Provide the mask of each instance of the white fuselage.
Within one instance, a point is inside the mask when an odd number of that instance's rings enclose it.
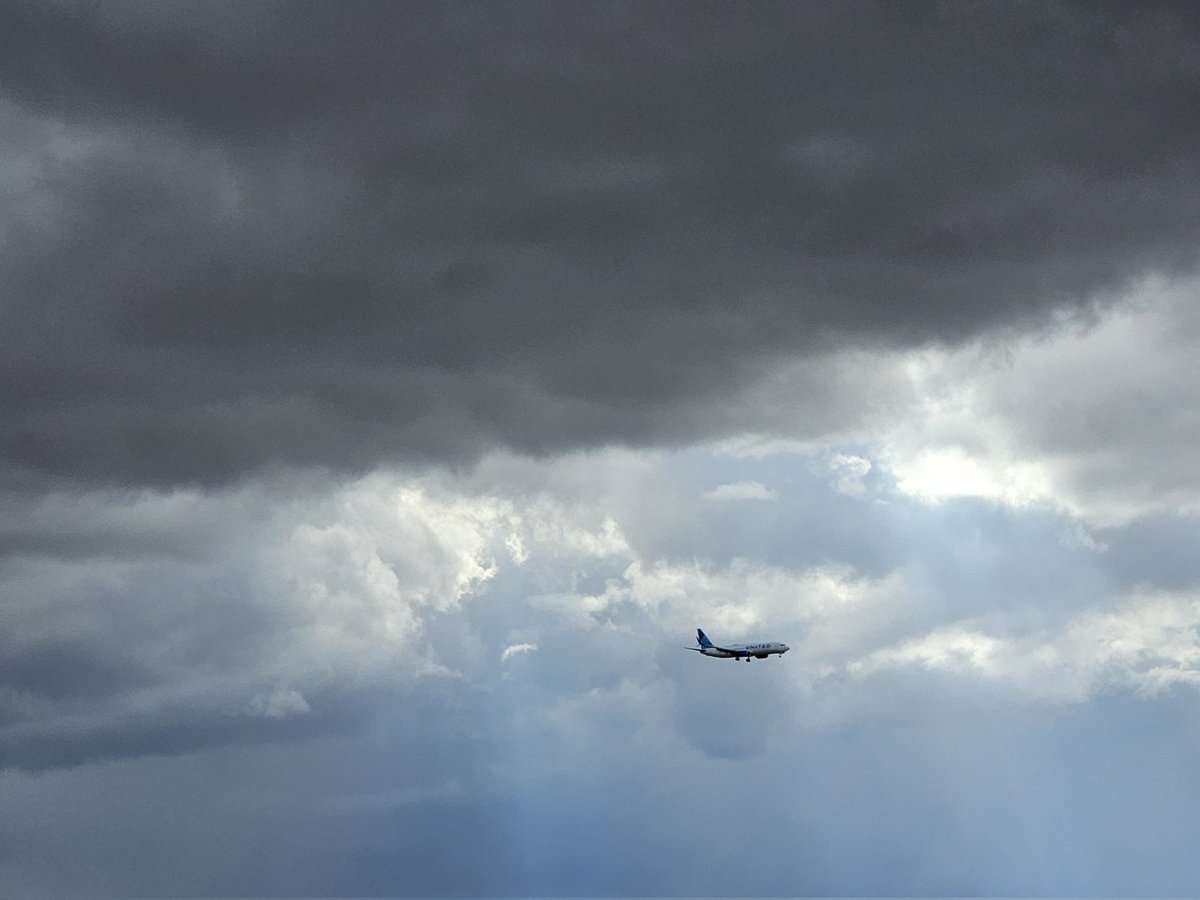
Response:
[[[713,646],[700,648],[700,652],[707,656],[722,658],[734,658],[738,659],[755,657],[761,659],[774,654],[782,655],[787,652],[790,648],[787,644],[779,642],[768,642],[764,643],[731,645],[726,647],[717,647]]]

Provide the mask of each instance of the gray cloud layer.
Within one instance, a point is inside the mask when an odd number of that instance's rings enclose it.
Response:
[[[110,4],[14,4],[0,12],[0,189],[9,201],[3,217],[0,448],[12,484],[49,475],[134,484],[217,483],[277,463],[361,469],[384,459],[466,459],[495,444],[536,451],[610,442],[680,441],[761,426],[735,401],[777,359],[839,341],[948,342],[1008,323],[1034,322],[1062,305],[1084,308],[1144,274],[1191,270],[1200,236],[1198,23],[1191,6],[795,4],[776,5]]]

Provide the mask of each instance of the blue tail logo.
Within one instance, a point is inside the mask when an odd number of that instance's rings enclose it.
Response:
[[[712,643],[701,629],[697,628],[697,640],[701,647],[705,649],[713,647]]]

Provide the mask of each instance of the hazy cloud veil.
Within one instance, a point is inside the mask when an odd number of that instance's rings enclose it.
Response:
[[[1200,889],[1195,751],[1200,734],[1200,386],[1195,349],[1200,339],[1200,16],[1186,3],[111,3],[9,2],[0,13],[0,894],[19,896],[122,894],[1190,895]],[[787,657],[738,665],[684,652],[699,624],[716,640],[787,640]]]

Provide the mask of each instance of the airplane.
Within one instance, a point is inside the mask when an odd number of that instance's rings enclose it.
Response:
[[[715,646],[701,629],[697,628],[697,639],[699,646],[684,648],[699,652],[706,656],[721,658],[734,658],[738,660],[745,658],[748,663],[751,658],[764,659],[770,655],[776,654],[781,656],[791,648],[787,644],[778,642],[734,645],[726,647]]]

